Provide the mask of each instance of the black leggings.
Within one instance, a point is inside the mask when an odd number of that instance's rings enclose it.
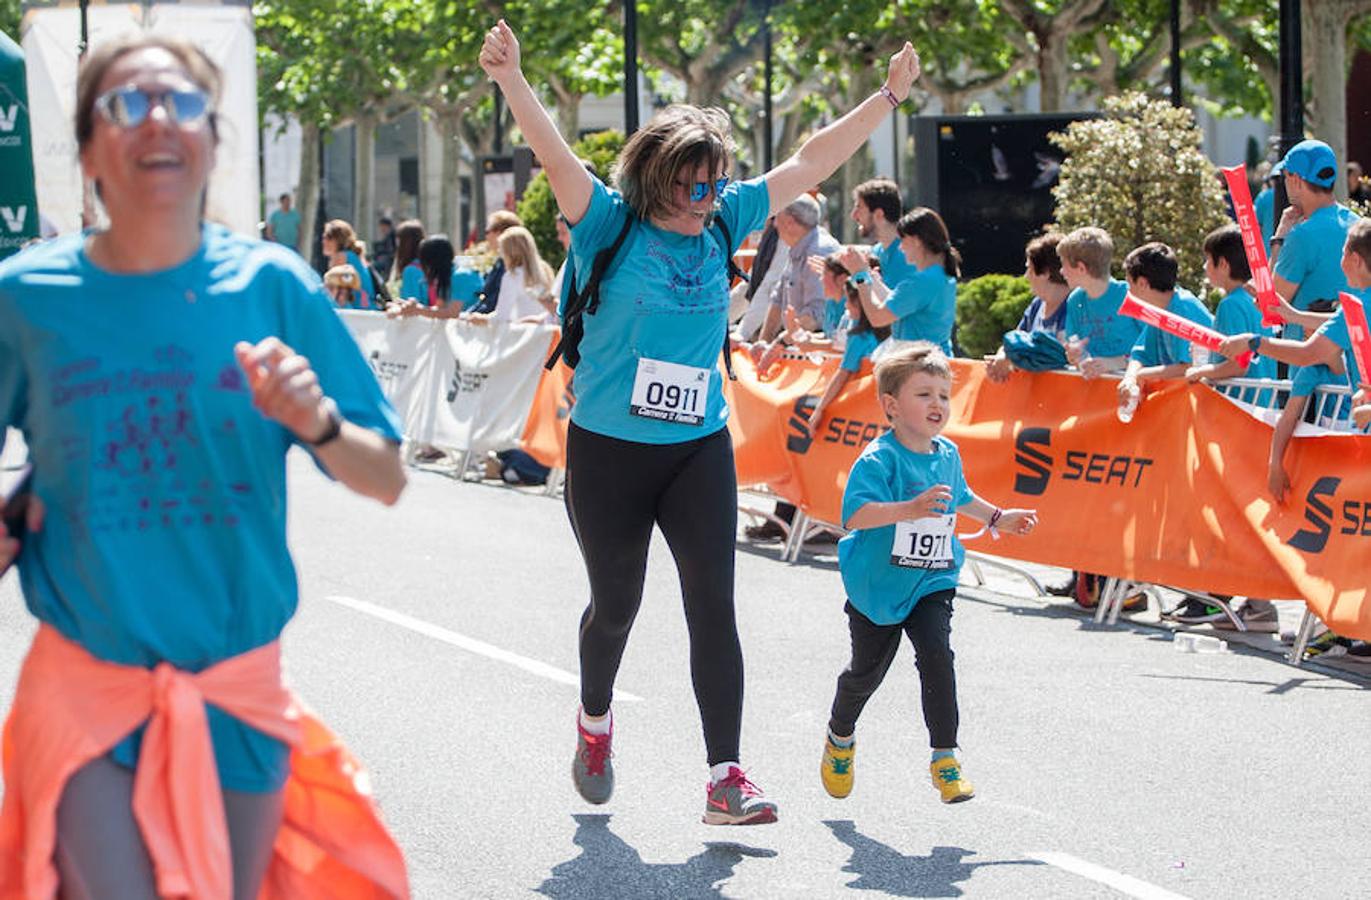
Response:
[[[736,477],[730,436],[726,427],[709,436],[678,444],[656,445],[620,440],[585,430],[572,423],[569,431],[565,496],[569,517],[586,563],[591,597],[580,626],[581,702],[586,714],[599,717],[609,709],[614,681],[642,597],[649,544],[654,523],[659,526],[677,563],[690,639],[692,681],[700,711],[709,764],[738,760],[743,692],[743,663],[734,610],[734,556],[737,521]]]
[[[956,747],[959,718],[957,703],[953,652],[950,645],[952,606],[955,590],[947,589],[921,597],[903,623],[885,626],[873,623],[848,603],[845,608],[848,615],[852,646],[852,658],[849,667],[839,676],[829,727],[837,737],[852,735],[863,708],[883,680],[897,652],[902,631],[907,636],[915,649],[922,690],[922,707],[932,749],[951,749]]]

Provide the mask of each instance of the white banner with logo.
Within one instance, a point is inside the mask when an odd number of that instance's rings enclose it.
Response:
[[[347,310],[339,312],[376,376],[384,393],[402,419],[407,440],[451,450],[478,452],[516,448],[526,423],[555,328],[549,324],[525,324],[497,322],[481,325],[462,320],[390,319],[377,312]]]
[[[516,447],[525,427],[555,327],[549,324],[527,324],[492,321],[478,325],[466,320],[449,320],[443,333],[450,350],[442,374],[442,393],[430,442],[437,446],[482,453]]]

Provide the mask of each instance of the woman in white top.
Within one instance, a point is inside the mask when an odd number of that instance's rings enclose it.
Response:
[[[483,317],[499,321],[542,321],[556,312],[556,301],[552,289],[555,274],[550,266],[541,258],[532,234],[522,226],[505,229],[499,238],[498,249],[506,269],[494,310]]]

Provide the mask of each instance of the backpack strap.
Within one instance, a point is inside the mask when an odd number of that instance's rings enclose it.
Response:
[[[748,277],[736,263],[734,256],[734,247],[729,229],[725,221],[721,218],[716,216],[713,220],[713,224],[717,226],[722,237],[722,247],[727,261],[728,273],[730,288],[735,280],[749,281]],[[726,326],[723,343],[722,352],[728,378],[732,381],[737,381],[731,361],[731,344],[729,331]]]
[[[580,289],[576,289],[574,266],[570,261],[563,279],[570,279],[571,291],[562,314],[562,335],[545,364],[545,369],[552,370],[559,359],[564,358],[568,367],[574,369],[580,360],[579,344],[584,334],[583,315],[596,313],[599,305],[601,283],[609,267],[625,241],[636,217],[627,211],[622,227],[612,244],[598,252],[593,261],[590,274],[585,283]]]

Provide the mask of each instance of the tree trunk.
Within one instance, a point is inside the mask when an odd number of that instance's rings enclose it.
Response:
[[[459,109],[439,114],[436,119],[442,143],[440,203],[438,219],[438,230],[449,235],[456,248],[461,249],[465,242],[465,235],[456,233],[460,228],[461,179],[460,170],[460,125],[463,111]]]
[[[552,75],[547,78],[556,102],[556,115],[558,127],[564,139],[570,144],[577,140],[579,128],[579,108],[584,95],[570,90],[562,79]]]
[[[1068,80],[1069,64],[1067,46],[1069,35],[1048,31],[1035,35],[1038,43],[1038,69],[1040,88],[1040,112],[1059,112],[1064,106]]]
[[[363,113],[358,115],[354,123],[355,153],[355,182],[354,187],[356,219],[353,224],[359,237],[366,241],[368,236],[374,235],[376,227],[376,218],[374,206],[375,135],[378,122],[375,114]]]
[[[1335,195],[1342,200],[1347,198],[1346,178],[1343,173],[1347,158],[1347,127],[1346,90],[1348,70],[1347,57],[1347,30],[1351,19],[1357,12],[1364,11],[1367,4],[1342,0],[1304,0],[1304,43],[1316,49],[1305,57],[1306,63],[1312,69],[1308,99],[1311,114],[1308,130],[1331,147],[1339,164],[1338,176],[1335,181]]]
[[[301,219],[297,245],[298,252],[307,260],[311,260],[313,246],[318,237],[314,232],[320,196],[320,180],[321,174],[319,165],[320,143],[321,138],[319,126],[309,123],[302,123],[301,148],[301,165],[296,199],[296,203]]]

